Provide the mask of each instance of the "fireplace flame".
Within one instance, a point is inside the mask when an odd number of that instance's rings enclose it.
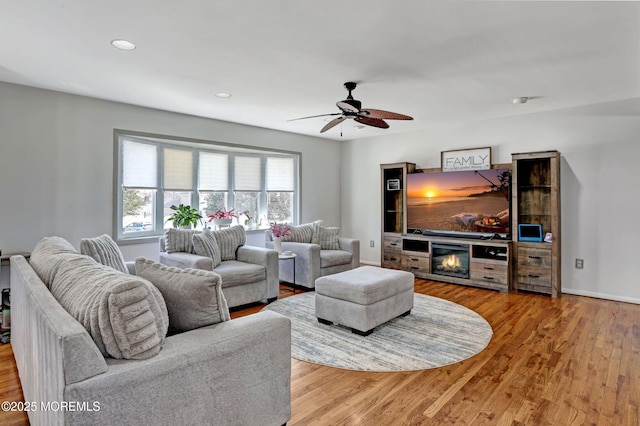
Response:
[[[447,269],[452,269],[459,268],[461,267],[461,263],[457,255],[452,254],[452,255],[447,256],[442,262],[442,266]]]

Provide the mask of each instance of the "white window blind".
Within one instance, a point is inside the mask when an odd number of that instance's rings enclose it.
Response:
[[[261,157],[245,156],[235,156],[234,177],[234,189],[237,191],[261,191]]]
[[[228,156],[225,154],[202,152],[199,155],[199,189],[202,191],[228,191]]]
[[[294,191],[294,162],[293,158],[267,157],[266,164],[266,191]]]
[[[116,176],[117,200],[113,204],[116,217],[113,234],[120,240],[141,239],[163,235],[170,204],[187,203],[209,213],[220,208],[234,209],[238,211],[249,210],[252,218],[265,229],[271,221],[296,223],[298,217],[299,207],[298,181],[300,162],[300,154],[254,147],[209,143],[201,143],[157,135],[148,137],[138,134],[127,135],[120,133],[117,140]]]
[[[134,142],[125,139],[122,146],[123,152],[123,170],[122,185],[125,187],[148,188],[155,188],[157,185],[157,149],[155,145]]]
[[[164,186],[165,190],[180,191],[191,191],[193,186],[193,154],[191,150],[184,150],[164,148]]]

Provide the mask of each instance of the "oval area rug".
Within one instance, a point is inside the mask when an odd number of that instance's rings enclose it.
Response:
[[[325,325],[318,322],[315,313],[315,292],[308,292],[275,301],[263,309],[277,312],[290,318],[292,325],[292,358],[332,367],[351,370],[385,372],[411,371],[435,368],[459,362],[471,357],[485,349],[493,334],[492,328],[484,318],[470,309],[446,300],[416,293],[414,295],[414,307],[408,316],[396,318],[375,328],[369,336],[360,336],[351,332],[350,328],[337,325]]]

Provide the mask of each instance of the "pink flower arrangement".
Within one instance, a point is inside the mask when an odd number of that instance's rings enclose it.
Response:
[[[209,218],[209,222],[210,222],[217,219],[231,219],[235,217],[237,217],[233,209],[229,211],[225,209],[221,210],[219,210],[212,214],[208,216]]]
[[[287,237],[291,235],[291,228],[286,224],[279,224],[274,222],[271,226],[271,231],[274,237],[280,238],[283,237]]]

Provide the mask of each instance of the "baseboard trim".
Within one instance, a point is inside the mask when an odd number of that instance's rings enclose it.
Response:
[[[563,288],[562,293],[589,297],[609,300],[613,301],[630,303],[635,304],[640,304],[640,299],[600,293],[580,290]]]
[[[562,293],[595,298],[614,301],[618,302],[622,302],[636,304],[640,304],[640,299],[621,296],[581,290],[563,288]],[[360,263],[362,265],[368,265],[380,267],[382,262],[377,262],[361,260]]]

